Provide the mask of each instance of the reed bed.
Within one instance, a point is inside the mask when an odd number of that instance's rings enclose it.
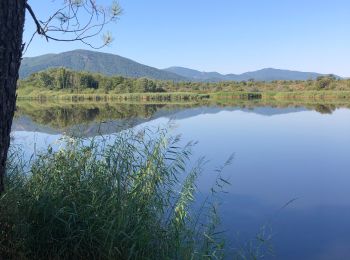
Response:
[[[219,221],[214,199],[206,199],[198,211],[190,210],[196,201],[196,180],[204,165],[202,159],[190,169],[188,165],[193,144],[189,143],[181,149],[179,138],[170,136],[166,130],[153,131],[145,129],[138,131],[126,131],[111,137],[100,137],[92,140],[64,138],[60,149],[49,147],[48,150],[37,155],[29,165],[23,162],[19,150],[13,151],[9,159],[6,183],[6,192],[0,196],[0,254],[3,259],[220,259],[224,258],[224,241],[218,229]],[[225,183],[218,173],[217,187],[222,187]]]

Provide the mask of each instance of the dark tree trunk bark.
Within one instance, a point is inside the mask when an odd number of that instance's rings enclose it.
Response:
[[[16,88],[18,77],[18,73],[20,65],[22,52],[22,38],[25,16],[25,6],[26,0],[0,0],[0,194],[4,189],[4,180],[6,165],[7,155],[10,143],[10,134],[16,103]]]

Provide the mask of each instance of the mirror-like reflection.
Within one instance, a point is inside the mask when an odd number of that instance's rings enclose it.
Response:
[[[347,259],[350,254],[349,248],[350,240],[348,233],[350,229],[350,191],[348,187],[350,182],[349,165],[350,143],[350,104],[333,102],[273,102],[265,100],[221,100],[215,102],[183,104],[163,104],[57,103],[19,102],[16,118],[13,127],[13,145],[20,144],[30,156],[34,149],[44,149],[47,145],[52,144],[64,133],[92,136],[117,132],[130,127],[163,126],[172,118],[174,126],[173,134],[181,134],[184,143],[191,140],[199,141],[194,152],[194,159],[204,155],[209,161],[199,181],[198,186],[202,194],[209,190],[215,178],[211,170],[219,167],[233,152],[235,156],[233,163],[227,170],[231,184],[221,206],[222,224],[227,236],[227,242],[230,247],[237,247],[237,241],[245,241],[253,237],[262,225],[267,225],[271,230],[273,237],[274,259]]]
[[[338,102],[323,103],[313,102],[302,103],[298,102],[266,100],[251,100],[226,99],[197,103],[165,103],[161,104],[143,103],[129,103],[83,102],[79,103],[67,102],[39,101],[18,101],[17,106],[16,118],[13,128],[15,130],[19,130],[61,132],[73,134],[77,132],[77,126],[81,127],[95,124],[95,128],[99,130],[94,133],[90,131],[89,134],[100,134],[111,133],[106,129],[111,129],[115,130],[128,128],[149,120],[160,117],[166,117],[171,118],[177,111],[192,108],[188,116],[193,116],[197,113],[216,113],[222,110],[230,111],[239,109],[267,115],[280,114],[308,109],[316,111],[322,114],[332,114],[337,108],[346,107],[350,107],[350,103]],[[101,123],[108,123],[112,126],[99,128],[97,126],[101,127]],[[111,124],[111,121],[119,121],[118,124]],[[197,108],[205,108],[204,111]],[[135,121],[131,122],[132,118]]]

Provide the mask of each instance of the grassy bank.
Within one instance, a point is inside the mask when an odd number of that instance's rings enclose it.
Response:
[[[285,100],[297,100],[301,101],[316,100],[350,100],[350,91],[332,90],[296,91],[280,91],[253,92],[245,91],[223,92],[197,92],[171,92],[149,93],[131,93],[117,94],[112,92],[110,93],[104,93],[97,90],[87,90],[81,93],[72,93],[72,91],[39,89],[26,88],[22,88],[17,91],[18,99],[21,100],[38,100],[40,101],[51,100],[71,102],[82,102],[86,101],[91,102],[99,101],[120,102],[128,102],[163,103],[170,102],[174,103],[178,102],[200,102],[210,100],[237,99],[250,100],[256,99]]]
[[[96,91],[88,91],[81,93],[73,93],[69,91],[58,91],[43,89],[34,89],[29,90],[25,88],[17,90],[18,100],[51,100],[76,101],[116,101],[121,102],[125,101],[150,102],[185,102],[198,101],[209,98],[209,94],[178,92],[166,93],[162,92],[158,93],[127,93],[121,94],[109,93],[107,94],[102,92]]]
[[[65,140],[63,149],[55,151],[50,147],[47,152],[37,156],[28,173],[23,171],[21,159],[16,152],[14,157],[10,157],[6,182],[6,192],[0,196],[0,255],[6,259],[84,259],[188,259],[223,258],[223,244],[216,233],[218,221],[215,208],[210,199],[202,206],[204,215],[192,211],[191,207],[196,197],[195,183],[202,166],[200,162],[191,170],[186,165],[190,157],[191,145],[179,149],[178,138],[171,137],[164,131],[153,133],[146,130],[136,133],[128,132],[114,136],[109,139],[100,139],[86,143],[86,140],[72,139]]]
[[[235,99],[252,99],[273,100],[294,100],[298,101],[321,100],[319,101],[326,100],[335,100],[333,101],[342,100],[350,100],[350,91],[337,91],[326,90],[322,91],[304,91],[282,92],[223,92],[214,93],[210,94],[211,98],[216,100]]]

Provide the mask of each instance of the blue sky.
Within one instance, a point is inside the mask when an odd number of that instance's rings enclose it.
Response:
[[[172,66],[182,66],[205,71],[217,71],[223,73],[240,73],[268,67],[325,73],[333,73],[343,76],[350,76],[350,0],[210,0],[119,0],[124,12],[118,22],[107,27],[106,30],[112,33],[114,40],[111,46],[105,47],[101,51],[117,54],[154,67],[161,68]],[[25,56],[33,56],[49,53],[55,53],[80,48],[89,49],[85,45],[78,43],[47,42],[38,36],[30,46]],[[32,7],[40,18],[45,19],[64,0],[47,1],[29,0]],[[35,28],[28,15],[23,39],[27,41]],[[95,0],[101,4],[108,4],[112,1],[102,0]],[[96,37],[92,42],[97,44],[101,41],[101,37]]]

